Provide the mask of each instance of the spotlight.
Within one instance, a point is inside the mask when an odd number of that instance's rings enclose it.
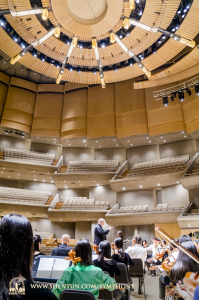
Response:
[[[187,92],[189,96],[191,95],[191,91],[187,86],[186,90],[186,94]]]
[[[73,70],[73,68],[71,67],[69,67],[69,71],[72,72]]]
[[[162,39],[165,39],[167,37],[164,35],[163,34]]]
[[[198,96],[199,94],[199,84],[197,82],[195,86],[195,91],[197,94]]]
[[[156,54],[156,49],[157,51],[156,46],[157,45],[152,45],[152,50],[153,54]]]
[[[25,48],[25,46],[22,42],[21,46],[24,50]]]
[[[83,47],[83,46],[80,42],[79,47],[81,50]]]
[[[184,92],[183,91],[179,91],[178,94],[179,99],[182,103],[184,100]]]
[[[131,66],[133,66],[133,61],[130,61],[129,64]]]
[[[176,92],[172,92],[174,93],[171,93],[171,101],[174,101],[174,98],[176,98]]]
[[[56,68],[59,68],[60,67],[59,64],[56,64]]]
[[[118,70],[116,66],[114,66],[114,71],[117,72]]]
[[[101,45],[102,48],[105,48],[106,46],[105,42],[102,42]]]
[[[120,33],[119,38],[122,39],[123,37],[122,33],[121,35]]]
[[[17,42],[18,40],[19,39],[15,36],[13,36],[14,41]]]
[[[0,25],[3,26],[5,25],[5,23],[1,18],[0,23]]]
[[[173,103],[174,99],[174,96],[172,94],[171,96],[171,100]]]
[[[37,53],[35,51],[33,54],[34,57],[37,57]]]
[[[168,97],[167,96],[163,96],[163,102],[164,106],[168,106],[169,101],[168,103]]]
[[[96,73],[96,69],[93,69],[93,73],[95,76]]]
[[[80,73],[81,73],[81,69],[79,68],[77,68],[77,72]]]

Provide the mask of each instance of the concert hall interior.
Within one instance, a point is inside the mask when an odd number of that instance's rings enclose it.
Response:
[[[199,299],[199,253],[199,21],[199,0],[0,0],[0,300],[30,299],[91,300],[129,300],[138,299],[156,300]],[[47,290],[43,287],[32,289],[31,284],[46,284]],[[65,284],[66,288],[55,287],[57,283]]]

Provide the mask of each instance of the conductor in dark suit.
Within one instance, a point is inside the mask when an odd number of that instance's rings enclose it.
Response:
[[[66,244],[68,244],[70,240],[70,236],[67,234],[66,234],[62,236],[62,242],[60,246],[58,247],[53,248],[52,253],[51,251],[51,256],[68,256],[68,252],[69,253],[71,249],[74,249]]]
[[[98,223],[96,227],[95,226],[94,235],[94,244],[99,245],[101,241],[102,241],[106,240],[106,236],[110,231],[112,227],[110,227],[106,230],[102,230],[104,229],[102,228],[105,224],[106,223],[104,219],[102,218],[98,220]]]

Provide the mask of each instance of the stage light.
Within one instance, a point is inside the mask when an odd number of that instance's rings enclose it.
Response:
[[[197,94],[198,96],[199,94],[199,84],[197,82],[195,86],[195,91]]]
[[[178,94],[179,99],[182,103],[184,100],[184,92],[183,91],[179,91]]]
[[[133,62],[131,60],[129,63],[130,66],[133,66]]]
[[[105,42],[102,42],[101,45],[102,48],[105,48],[106,46]]]
[[[135,8],[135,1],[133,0],[129,0],[129,4],[130,10],[134,10]]]
[[[125,18],[123,22],[123,27],[127,30],[128,30],[130,25],[129,20],[128,18]]]
[[[189,96],[191,95],[191,91],[187,86],[186,90],[186,94],[187,92]]]
[[[54,36],[58,38],[60,37],[61,30],[60,27],[57,26],[54,30]]]
[[[73,70],[73,68],[71,67],[69,67],[69,71],[72,72]]]
[[[156,54],[156,49],[157,51],[156,46],[157,45],[152,45],[152,50],[153,54]]]
[[[95,49],[97,48],[97,40],[96,39],[92,39],[92,48]]]
[[[118,70],[116,66],[114,66],[114,71],[117,72]]]
[[[171,94],[171,99],[172,103],[174,100],[174,96],[175,95]]]
[[[83,46],[80,42],[79,47],[81,50],[83,47]]]
[[[96,69],[93,69],[93,73],[95,76],[96,73]]]
[[[168,106],[169,101],[168,103],[168,97],[167,96],[163,96],[163,102],[164,106]]]
[[[44,21],[48,19],[48,9],[43,9],[42,14],[42,20],[44,20]]]
[[[79,68],[77,68],[77,72],[80,73],[81,73],[81,69]]]

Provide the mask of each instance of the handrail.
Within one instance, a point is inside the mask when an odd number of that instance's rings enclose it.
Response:
[[[188,161],[184,170],[184,174],[187,172],[190,167],[197,157],[199,153],[199,151],[198,151],[194,154],[193,154],[189,161]]]
[[[57,171],[59,172],[61,168],[61,167],[63,164],[63,154],[58,161],[56,165],[56,167],[59,169]]]
[[[57,193],[51,203],[50,206],[49,210],[54,209],[54,207],[55,207],[57,202],[59,202],[59,193]]]
[[[118,175],[122,175],[123,173],[126,169],[123,170],[124,166],[125,168],[127,163],[128,161],[129,160],[125,160],[123,163],[118,169],[116,173],[111,180],[111,181],[115,180]],[[119,172],[122,171],[122,173]]]

